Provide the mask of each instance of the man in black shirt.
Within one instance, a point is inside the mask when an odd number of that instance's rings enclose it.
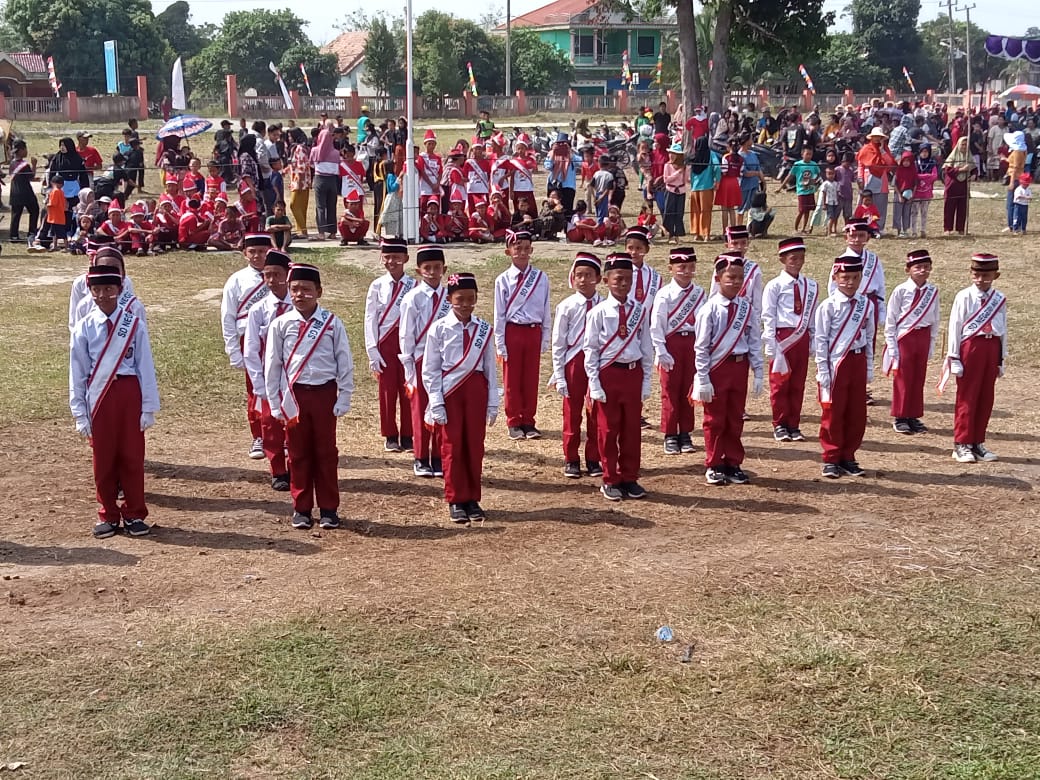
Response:
[[[667,105],[664,101],[659,104],[658,111],[653,115],[654,131],[655,135],[662,134],[669,135],[669,130],[671,123],[671,116],[667,111]]]

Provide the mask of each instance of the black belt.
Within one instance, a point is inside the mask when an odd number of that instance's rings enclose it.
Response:
[[[300,383],[295,383],[292,388],[294,392],[299,390],[306,391],[315,391],[323,389],[331,385],[336,384],[336,380],[330,380],[324,383],[315,385]]]
[[[616,362],[612,363],[607,367],[612,368],[618,368],[624,370],[632,370],[643,367],[641,361],[633,361],[635,362],[626,363]]]
[[[743,353],[739,354],[730,354],[726,359],[727,361],[736,362],[744,362],[747,358],[747,353]]]
[[[127,375],[123,375],[116,375],[115,379],[116,381],[126,379],[138,379],[136,374]]]
[[[523,323],[507,322],[507,327],[536,328],[540,328],[542,327],[540,323]]]

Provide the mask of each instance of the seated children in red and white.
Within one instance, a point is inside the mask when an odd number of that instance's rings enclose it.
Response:
[[[165,202],[172,203],[174,215],[179,218],[180,213],[187,199],[181,193],[180,184],[176,178],[171,177],[166,180],[164,187],[164,192],[160,195],[159,202],[160,205]]]
[[[363,209],[364,195],[365,171],[364,167],[356,158],[356,150],[354,146],[348,144],[341,149],[341,158],[339,166],[341,181],[341,195],[346,207],[351,202],[351,198],[356,196],[357,200],[362,204],[361,216],[364,217]]]
[[[362,199],[358,192],[351,191],[346,200],[346,208],[339,221],[338,228],[341,238],[341,245],[346,246],[354,241],[359,246],[365,246],[369,243],[365,239],[369,229],[369,221],[365,218]]]
[[[154,244],[156,248],[166,250],[176,247],[178,240],[178,218],[174,202],[170,200],[158,202],[157,211],[154,219],[156,228],[155,240]]]
[[[129,210],[131,225],[132,248],[137,256],[144,256],[154,253],[153,248],[156,235],[156,229],[154,223],[147,218],[146,207],[144,201],[137,201]]]
[[[607,217],[597,230],[597,240],[593,242],[595,246],[614,246],[626,229],[625,223],[621,216],[620,210],[617,206],[611,205],[608,209]]]
[[[245,233],[244,225],[240,217],[240,212],[238,204],[231,204],[227,209],[225,217],[217,224],[215,229],[211,234],[208,242],[209,246],[221,251],[237,251],[241,249],[242,240]]]
[[[441,231],[440,208],[439,199],[435,196],[431,196],[427,201],[426,206],[426,210],[420,218],[419,231],[420,242],[433,244],[442,242]]]
[[[124,213],[117,200],[108,205],[107,220],[102,223],[97,232],[110,236],[118,248],[125,254],[130,253],[132,244],[131,235],[131,224],[124,219]]]
[[[598,227],[596,218],[588,216],[588,208],[585,200],[579,200],[575,205],[575,210],[568,222],[566,233],[567,240],[571,243],[585,243],[592,244],[597,241]]]
[[[241,190],[238,206],[243,223],[244,229],[247,233],[256,233],[260,231],[259,205],[256,196],[256,190],[247,184]]]
[[[491,231],[485,208],[479,208],[470,213],[469,219],[468,238],[471,242],[478,243],[493,243],[496,239]]]
[[[464,200],[457,198],[450,203],[448,214],[441,216],[441,234],[443,242],[455,242],[464,241],[468,238],[469,224],[464,209]]]
[[[490,201],[486,214],[489,228],[496,241],[504,240],[505,236],[511,225],[511,215],[508,208],[505,196],[500,192],[491,192]]]
[[[182,250],[205,251],[208,243],[211,231],[210,218],[202,217],[198,214],[199,202],[194,196],[188,200],[185,208],[182,212],[178,224],[178,244]]]

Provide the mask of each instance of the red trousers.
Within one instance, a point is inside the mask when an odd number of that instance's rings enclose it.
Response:
[[[594,402],[597,441],[604,471],[603,482],[608,485],[637,481],[641,462],[641,428],[643,371],[641,364],[636,363],[634,368],[622,367],[616,364],[600,369],[600,381],[607,398],[607,403]]]
[[[262,408],[260,421],[261,425],[264,453],[270,464],[272,476],[282,475],[288,472],[285,450],[286,437],[284,423],[271,415],[271,407],[265,398],[262,402]]]
[[[597,433],[596,417],[586,404],[586,398],[588,390],[588,380],[584,365],[584,354],[580,353],[564,366],[564,376],[567,383],[569,396],[563,399],[563,424],[562,437],[564,457],[565,462],[578,462],[581,439],[581,425],[584,416],[587,428],[585,451],[586,462],[600,460]]]
[[[206,246],[210,237],[210,232],[208,228],[205,228],[186,233],[183,240],[179,241],[180,247],[185,249],[192,245],[199,245]]]
[[[891,409],[891,416],[895,418],[921,418],[924,413],[924,387],[926,378],[929,348],[931,343],[931,329],[926,327],[912,330],[898,340],[899,367],[893,374],[893,393]]]
[[[140,386],[136,376],[114,378],[92,420],[93,469],[97,500],[100,505],[98,514],[101,521],[116,523],[123,519],[145,519],[148,515],[144,491],[145,434],[140,430],[140,419],[142,412],[142,398]],[[117,496],[121,487],[124,494],[124,505],[119,507]]]
[[[294,510],[304,514],[311,513],[316,501],[320,510],[337,510],[340,500],[338,481],[338,451],[336,443],[336,418],[333,411],[338,395],[338,387],[334,380],[321,385],[309,385],[295,384],[292,389],[299,408],[299,417],[296,423],[286,428],[290,470],[290,486]]]
[[[262,438],[261,414],[256,411],[256,396],[254,392],[251,380],[248,372],[243,370],[245,376],[247,403],[247,416],[251,434],[254,439]],[[244,350],[244,335],[239,337],[240,350]]]
[[[789,430],[799,428],[810,354],[810,338],[808,331],[784,355],[789,367],[789,372],[785,377],[772,372],[770,363],[769,388],[773,426],[783,426]],[[788,337],[795,329],[791,328],[776,328],[776,341],[779,342]]]
[[[695,371],[694,335],[692,331],[685,336],[675,333],[666,338],[666,347],[676,363],[670,371],[659,370],[661,388],[661,432],[668,436],[692,432],[695,423],[694,410],[688,399],[688,394],[693,383]]]
[[[745,454],[741,439],[743,428],[743,414],[746,403],[749,362],[746,354],[737,356],[731,355],[711,371],[709,377],[714,390],[714,397],[711,402],[705,403],[702,423],[705,442],[705,460],[707,468],[736,467],[742,464]]]
[[[529,325],[521,325],[507,322],[505,332],[505,341],[508,358],[503,364],[504,405],[508,427],[534,426],[539,388],[539,372],[542,337],[542,327],[540,323]]]
[[[866,400],[866,378],[867,372],[866,351],[848,354],[832,374],[831,403],[823,407],[821,418],[820,439],[823,451],[822,459],[824,463],[836,463],[855,460],[855,453],[862,444],[866,426],[867,413]]]
[[[596,239],[598,235],[598,227],[595,223],[595,220],[591,220],[591,224],[580,223],[575,227],[566,233],[567,240],[572,243],[593,243]]]
[[[960,356],[964,371],[963,376],[957,379],[957,386],[954,421],[954,442],[964,444],[979,444],[984,442],[994,402],[994,385],[998,377],[1001,354],[1001,340],[997,337],[987,338],[983,336],[976,336],[961,343]]]
[[[463,503],[481,500],[481,477],[485,445],[488,393],[487,379],[482,372],[475,371],[452,393],[445,400],[445,410],[448,422],[445,426],[437,426],[441,431],[442,439],[441,450],[443,461],[445,500],[449,503]]]
[[[412,437],[412,421],[411,410],[405,387],[404,369],[398,356],[398,339],[399,329],[396,327],[390,330],[377,347],[385,365],[378,377],[380,425],[381,435],[387,437]],[[400,428],[397,423],[398,412],[400,416]]]
[[[364,239],[368,232],[370,224],[367,219],[362,221],[355,226],[351,223],[340,221],[338,227],[340,235],[343,240],[356,242]]]
[[[411,421],[413,433],[413,448],[416,459],[428,462],[432,458],[442,458],[442,434],[440,426],[435,426],[433,431],[426,427],[424,419],[425,411],[429,403],[428,395],[421,379],[422,373],[422,358],[415,361],[416,366],[417,388],[410,398],[411,406]]]

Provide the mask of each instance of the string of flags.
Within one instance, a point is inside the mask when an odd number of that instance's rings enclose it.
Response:
[[[474,97],[479,97],[475,78],[471,62],[467,62],[467,67],[469,80],[468,87]]]
[[[805,68],[803,64],[799,64],[798,68],[799,72],[803,79],[809,91],[815,94],[816,91],[812,80],[808,72]]]
[[[309,96],[313,96],[313,94],[306,69],[304,63],[300,62],[299,67]]]
[[[655,84],[660,85],[662,84],[663,53],[659,53],[656,68],[656,72],[654,82]]]
[[[625,86],[631,85],[632,81],[632,77],[630,65],[629,53],[627,49],[622,52],[621,84]]]
[[[47,68],[49,84],[54,92],[55,97],[61,98],[60,91],[63,84],[57,80],[53,56],[49,56],[47,59]]]
[[[907,82],[909,86],[911,91],[916,95],[917,91],[910,74],[906,66],[903,66],[902,73]]]

